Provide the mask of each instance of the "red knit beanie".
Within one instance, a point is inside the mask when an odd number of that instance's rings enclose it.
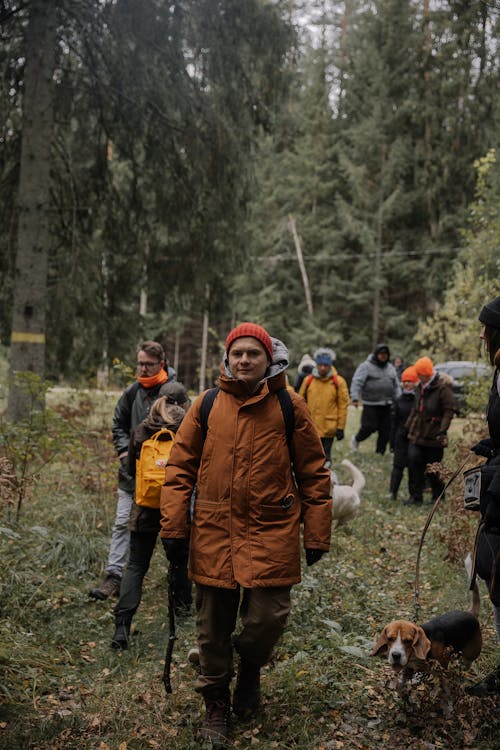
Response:
[[[408,366],[403,372],[401,376],[401,382],[411,382],[418,383],[418,375],[415,366]]]
[[[264,328],[257,324],[249,322],[244,322],[233,329],[228,335],[226,341],[226,350],[229,354],[230,345],[238,338],[250,336],[256,339],[264,346],[271,362],[273,358],[273,347],[270,335],[268,333]]]
[[[434,370],[433,363],[429,357],[422,357],[417,360],[414,366],[417,373],[417,375],[428,376],[433,376]]]

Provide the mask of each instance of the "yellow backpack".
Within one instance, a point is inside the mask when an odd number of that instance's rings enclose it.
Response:
[[[160,502],[160,492],[165,480],[165,469],[176,434],[164,427],[142,443],[141,451],[136,463],[135,501],[138,505],[154,508],[159,508]],[[159,440],[162,435],[169,436]]]

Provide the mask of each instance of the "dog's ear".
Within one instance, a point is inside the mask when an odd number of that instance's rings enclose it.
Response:
[[[416,626],[416,631],[414,639],[412,643],[415,655],[419,659],[425,661],[431,648],[431,644],[424,631],[420,626]]]
[[[387,634],[386,632],[387,628],[385,627],[380,636],[375,646],[373,651],[371,652],[371,656],[382,655],[386,654],[388,647]]]

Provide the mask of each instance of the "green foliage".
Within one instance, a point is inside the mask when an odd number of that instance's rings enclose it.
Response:
[[[75,444],[77,436],[70,423],[51,410],[41,408],[49,385],[33,373],[16,373],[16,386],[25,403],[24,417],[14,422],[0,417],[0,504],[14,505],[16,521],[19,521],[23,504],[30,495],[41,474],[59,453],[65,452]]]
[[[476,161],[477,183],[475,199],[470,208],[469,224],[463,233],[464,247],[457,262],[453,265],[453,274],[445,292],[443,301],[428,319],[420,325],[415,339],[434,356],[441,359],[464,359],[477,360],[480,350],[478,315],[483,305],[491,299],[500,294],[500,260],[498,249],[500,242],[500,169],[495,150],[491,149],[486,156]]]

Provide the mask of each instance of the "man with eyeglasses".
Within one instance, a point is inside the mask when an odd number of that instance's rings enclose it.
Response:
[[[129,438],[134,429],[148,414],[152,404],[158,398],[161,387],[168,381],[176,381],[175,369],[169,367],[167,372],[165,353],[161,345],[154,341],[145,341],[139,345],[137,352],[137,381],[126,388],[115,408],[112,427],[113,441],[120,463],[118,475],[118,499],[107,564],[104,578],[100,586],[90,590],[89,597],[98,600],[104,600],[119,593],[122,573],[126,563],[130,536],[128,525],[133,502],[135,480],[127,472]]]

